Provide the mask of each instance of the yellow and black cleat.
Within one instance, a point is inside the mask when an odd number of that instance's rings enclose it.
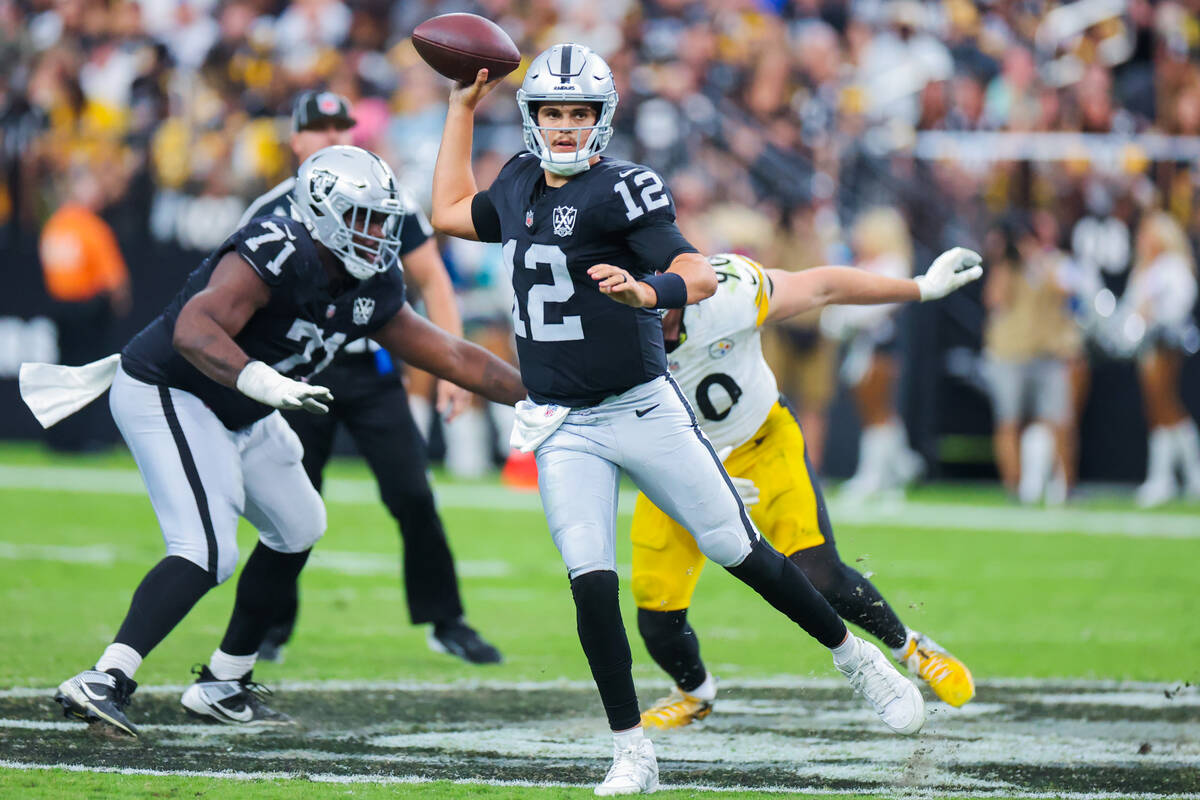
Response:
[[[643,727],[649,729],[669,729],[685,726],[695,721],[703,719],[711,713],[713,706],[713,701],[703,699],[687,694],[675,687],[670,696],[658,700],[653,706],[642,713],[641,720]]]
[[[950,654],[927,636],[915,632],[910,638],[904,655],[900,660],[909,672],[916,675],[927,683],[939,699],[953,707],[962,707],[975,696],[975,685],[970,671],[965,664]]]

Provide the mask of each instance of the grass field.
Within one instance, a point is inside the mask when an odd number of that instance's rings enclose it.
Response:
[[[709,666],[732,688],[729,714],[715,713],[701,733],[677,733],[662,746],[665,783],[856,791],[853,781],[791,782],[782,755],[745,781],[737,769],[684,766],[691,743],[700,749],[766,733],[795,743],[789,757],[799,766],[811,766],[825,718],[796,722],[809,702],[829,709],[834,740],[849,730],[869,744],[861,759],[937,760],[939,735],[973,741],[1011,723],[1022,716],[1085,738],[1148,737],[1160,777],[1128,784],[1117,756],[1080,781],[1004,779],[999,795],[1028,796],[1032,792],[1199,795],[1200,780],[1175,771],[1172,759],[1200,756],[1200,705],[1188,684],[1200,679],[1200,508],[1179,505],[1156,513],[1136,512],[1123,495],[1099,495],[1063,512],[1015,509],[992,489],[942,487],[915,490],[907,502],[832,511],[842,557],[867,572],[908,625],[928,632],[967,662],[983,687],[997,687],[975,717],[938,706],[947,722],[902,753],[855,716],[849,692],[838,685],[827,654],[718,568],[705,571],[691,616]],[[534,496],[509,492],[494,484],[438,483],[443,516],[457,557],[468,618],[506,654],[502,666],[476,668],[427,650],[424,630],[410,626],[397,576],[398,538],[361,464],[343,461],[329,472],[329,529],[303,576],[301,622],[284,665],[260,664],[255,679],[282,687],[280,706],[303,717],[296,699],[356,706],[334,731],[311,719],[315,740],[334,742],[365,736],[444,736],[379,745],[391,754],[360,776],[332,761],[308,770],[303,737],[287,742],[286,766],[260,772],[341,774],[338,783],[277,777],[247,783],[223,778],[0,769],[0,797],[102,796],[299,797],[351,796],[528,797],[586,796],[584,788],[484,785],[470,780],[512,781],[517,774],[461,744],[489,716],[469,715],[460,707],[496,703],[492,719],[519,730],[548,719],[561,727],[529,780],[582,786],[601,777],[606,759],[604,726],[576,636],[568,584]],[[256,769],[220,754],[264,747],[265,738],[207,732],[196,759],[172,758],[198,741],[169,693],[139,692],[130,718],[163,728],[134,756],[126,745],[97,742],[90,757],[86,732],[61,722],[43,689],[93,663],[113,635],[138,580],[163,554],[157,524],[128,458],[122,453],[68,460],[25,447],[0,447],[0,589],[6,621],[0,632],[0,686],[15,689],[0,698],[2,764],[89,764],[129,770],[148,758],[155,771],[189,770],[203,775],[234,768],[253,778]],[[206,660],[221,637],[233,600],[233,580],[209,594],[137,673],[143,687],[185,684],[192,664]],[[925,779],[889,785],[885,776],[861,785],[872,794],[931,793],[929,787],[962,786],[966,796],[984,784]],[[634,635],[635,671],[643,704],[669,688]],[[1011,679],[1049,680],[1056,694],[1085,692],[1089,699],[1030,705],[1026,684]],[[1073,730],[1081,707],[1102,724],[1146,726],[1098,733]],[[1163,692],[1175,693],[1159,712],[1152,702],[1131,717],[1112,710]],[[1123,700],[1104,700],[1100,681],[1141,682]],[[628,516],[622,516],[617,561],[629,564]],[[406,717],[406,709],[436,694],[428,719]],[[328,692],[316,682],[360,682],[361,691]],[[562,688],[554,713],[545,711],[546,683]],[[468,780],[461,783],[398,783],[404,776]],[[623,593],[627,628],[635,632],[632,600]],[[44,745],[33,759],[29,736],[36,727]],[[253,546],[253,530],[242,528],[242,556]],[[770,716],[772,707],[795,709],[789,720]],[[387,689],[374,706],[362,696]],[[402,727],[383,732],[386,719]],[[695,788],[677,796],[707,795]]]

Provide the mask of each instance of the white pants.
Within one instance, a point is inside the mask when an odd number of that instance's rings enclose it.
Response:
[[[244,515],[258,530],[261,542],[272,549],[290,554],[310,548],[323,534],[327,522],[324,504],[301,465],[303,450],[298,438],[277,411],[240,431],[229,431],[198,397],[181,390],[142,383],[118,369],[109,395],[111,413],[137,464],[162,530],[168,554],[183,557],[212,573],[220,583],[232,576],[238,560],[236,533],[239,515]]]
[[[759,535],[708,440],[704,436],[676,384],[663,376],[607,399],[596,406],[571,410],[559,428],[536,449],[540,494],[552,537],[572,578],[591,571],[615,569],[616,519],[620,469],[624,469],[651,501],[689,531],[707,557],[726,567],[742,563]]]

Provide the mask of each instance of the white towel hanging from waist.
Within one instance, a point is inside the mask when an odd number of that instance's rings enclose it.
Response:
[[[83,408],[108,389],[112,383],[120,363],[121,355],[117,353],[86,365],[75,366],[30,362],[21,364],[19,372],[19,386],[21,397],[43,428],[48,428]]]

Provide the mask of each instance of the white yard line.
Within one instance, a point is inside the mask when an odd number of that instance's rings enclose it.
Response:
[[[835,525],[879,525],[898,529],[1000,531],[1033,534],[1051,534],[1067,532],[1088,535],[1113,535],[1140,538],[1200,539],[1200,510],[1196,514],[1074,509],[1041,509],[994,505],[974,506],[963,504],[894,501],[869,504],[843,504],[833,500],[829,505]],[[145,495],[141,479],[136,470],[77,467],[0,465],[0,489],[127,495]],[[436,487],[438,503],[444,508],[501,511],[541,511],[540,501],[536,493],[520,492],[493,485],[444,484]],[[334,503],[369,504],[380,502],[374,481],[362,479],[331,479],[326,482],[326,498]],[[632,512],[634,492],[621,492],[621,504],[624,512]]]
[[[117,547],[110,545],[64,546],[0,542],[0,560],[31,561],[44,561],[111,566],[121,561],[134,562],[142,561],[137,554],[122,554]],[[394,553],[378,553],[339,551],[316,548],[306,569],[324,570],[347,575],[399,575],[398,555]],[[455,562],[457,573],[462,578],[493,578],[510,576],[514,569],[511,564],[498,560],[459,560]],[[556,565],[556,571],[562,572]]]

